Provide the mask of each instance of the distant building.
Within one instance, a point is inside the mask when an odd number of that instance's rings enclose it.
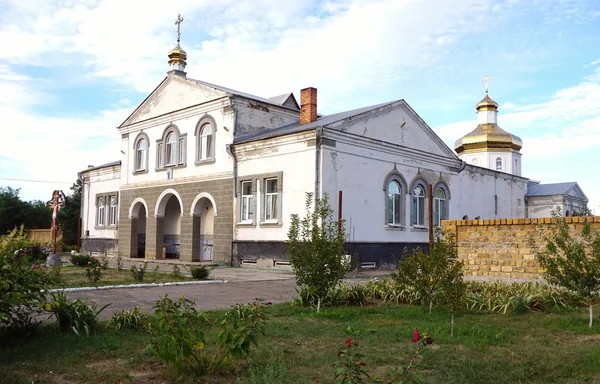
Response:
[[[184,71],[188,54],[178,44],[169,54],[170,70],[165,78],[119,127],[122,157],[119,162],[84,170],[83,249],[90,252],[118,251],[123,256],[152,259],[175,258],[190,261],[210,260],[229,265],[273,266],[287,263],[287,235],[292,214],[304,215],[306,193],[311,192],[320,197],[327,193],[337,218],[339,190],[343,192],[341,205],[348,235],[348,249],[359,254],[361,262],[376,266],[397,262],[405,248],[427,245],[429,228],[449,219],[527,217],[526,199],[529,180],[521,175],[521,139],[497,127],[497,105],[487,94],[477,106],[479,124],[475,130],[457,141],[455,154],[403,99],[324,116],[318,114],[317,89],[309,87],[301,90],[299,104],[292,93],[265,98],[189,78]],[[118,212],[117,223],[114,217],[115,208]],[[432,208],[430,220],[429,198]]]

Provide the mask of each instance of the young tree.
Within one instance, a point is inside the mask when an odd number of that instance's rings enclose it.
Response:
[[[71,187],[71,193],[66,198],[66,206],[59,211],[59,220],[63,233],[63,243],[69,245],[74,245],[78,244],[78,236],[81,236],[78,232],[78,223],[80,216],[82,185],[81,179],[78,179]]]
[[[454,335],[454,312],[463,299],[466,287],[463,277],[463,261],[458,259],[458,254],[454,234],[450,233],[443,234],[439,233],[434,239],[434,243],[428,253],[418,250],[412,254],[404,256],[398,267],[397,271],[391,275],[397,283],[415,288],[420,295],[428,304],[430,314],[434,304],[448,305],[451,312],[451,335]]]
[[[593,228],[588,220],[583,223],[580,236],[576,236],[570,229],[564,217],[557,211],[552,211],[556,224],[550,226],[540,225],[544,246],[540,249],[535,242],[531,241],[536,259],[544,270],[542,274],[548,283],[560,286],[577,293],[587,300],[589,308],[589,327],[593,326],[593,303],[600,290],[600,233],[597,229]]]
[[[301,220],[297,214],[291,215],[291,224],[288,234],[289,257],[296,277],[297,285],[305,285],[317,296],[317,312],[319,312],[322,299],[331,288],[335,287],[351,267],[344,261],[345,245],[345,230],[342,222],[341,231],[338,231],[338,222],[333,219],[333,211],[328,202],[328,195],[324,194],[323,199],[314,199],[314,209],[310,210],[313,205],[313,193],[307,193],[305,202],[306,216]]]

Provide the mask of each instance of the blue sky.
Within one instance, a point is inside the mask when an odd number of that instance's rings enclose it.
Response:
[[[174,46],[176,29],[173,23],[179,12],[183,15],[182,46],[188,53],[188,76],[266,97],[313,86],[319,88],[318,112],[326,114],[397,99],[405,99],[451,148],[455,140],[475,128],[475,105],[485,94],[481,77],[491,75],[490,96],[500,104],[499,126],[523,138],[523,172],[526,177],[544,182],[578,181],[590,200],[590,207],[600,214],[600,183],[597,168],[600,157],[600,3],[596,0],[455,0],[451,1],[383,0],[282,1],[259,0],[183,1],[156,2],[97,0],[0,0],[0,114],[3,118],[5,136],[0,151],[0,185],[20,187],[22,199],[50,199],[53,188],[67,191],[81,169],[119,159],[119,136],[116,128],[166,75],[168,50]],[[41,182],[8,180],[4,179],[36,180]]]

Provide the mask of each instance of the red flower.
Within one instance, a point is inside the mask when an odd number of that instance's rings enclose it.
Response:
[[[267,305],[272,305],[272,301],[271,303],[270,301],[265,304]]]
[[[32,267],[35,269],[39,269],[40,268],[40,264],[36,264]]]
[[[352,345],[354,344],[351,338],[349,337],[345,342],[346,345]]]
[[[418,328],[415,328],[415,330],[413,330],[414,338],[413,336],[412,342],[416,342],[420,340],[421,338],[420,334],[419,333]]]
[[[366,364],[364,362],[360,361],[359,364],[361,366],[365,366]]]
[[[92,264],[91,263],[91,261],[88,261],[88,265]]]
[[[343,357],[344,355],[345,354],[341,351],[338,352],[338,357]]]

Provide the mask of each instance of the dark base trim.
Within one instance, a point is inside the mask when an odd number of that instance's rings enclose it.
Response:
[[[104,254],[105,253],[118,253],[118,243],[117,239],[109,238],[83,238],[81,241],[81,249],[82,253],[89,253],[91,252]]]

